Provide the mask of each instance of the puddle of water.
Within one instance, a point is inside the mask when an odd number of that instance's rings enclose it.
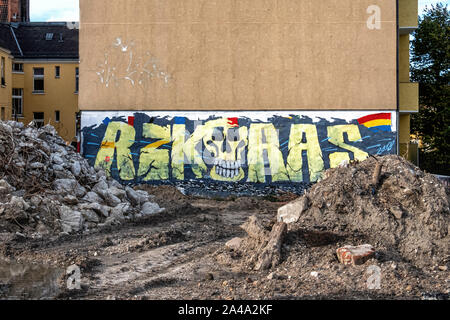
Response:
[[[37,264],[31,264],[21,263],[0,258],[0,300],[33,299],[31,300],[42,299],[52,299],[58,296],[60,289],[60,281],[64,275],[64,270]]]

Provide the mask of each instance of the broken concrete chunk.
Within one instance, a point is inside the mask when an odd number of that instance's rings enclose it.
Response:
[[[232,250],[234,250],[235,251],[239,249],[242,243],[243,239],[238,237],[236,237],[226,242],[225,246],[229,249]]]
[[[150,215],[160,213],[166,210],[164,209],[166,208],[160,208],[158,204],[156,203],[151,202],[148,202],[144,203],[141,209],[141,213],[144,215]]]
[[[13,191],[15,191],[15,187],[14,189],[6,180],[2,179],[1,181],[0,179],[0,187],[4,188],[5,193],[9,193]]]
[[[114,187],[118,188],[119,189],[123,189],[123,186],[117,181],[113,179],[111,179],[108,181],[109,187],[109,188]]]
[[[115,187],[117,186],[113,186],[108,189],[108,193],[109,193],[115,196],[120,199],[124,199],[126,195],[126,194],[125,190]]]
[[[76,232],[80,230],[81,230],[83,222],[82,214],[78,211],[74,211],[70,209],[70,208],[66,206],[63,206],[59,208],[61,223],[63,231],[67,233]]]
[[[121,200],[117,197],[115,195],[111,194],[106,191],[104,193],[103,191],[103,196],[107,205],[111,207],[115,207],[121,203]]]
[[[91,203],[102,203],[103,201],[103,200],[97,193],[90,191],[92,192],[88,192],[82,199],[84,201]]]
[[[128,200],[130,201],[133,206],[139,206],[140,204],[140,197],[138,193],[133,189],[130,187],[126,187],[126,189],[125,189]]]
[[[39,196],[35,195],[33,196],[32,196],[30,200],[30,204],[35,207],[38,207],[42,202],[42,198]]]
[[[85,221],[97,223],[101,221],[100,220],[97,214],[92,210],[86,210],[82,212],[83,217]]]
[[[61,156],[57,154],[53,154],[51,158],[52,162],[55,164],[60,165],[64,164],[64,161]]]
[[[111,210],[111,208],[107,206],[99,204],[100,203],[87,203],[80,205],[80,209],[83,210],[92,210],[98,214],[103,216],[107,218],[108,217]]]
[[[54,181],[53,185],[55,190],[69,194],[75,195],[79,198],[83,197],[86,193],[86,189],[82,186],[74,179],[59,179]]]
[[[31,169],[37,169],[44,168],[44,164],[43,163],[35,162],[29,165],[30,170]]]
[[[149,195],[146,191],[141,190],[137,190],[135,191],[138,196],[140,200],[140,203],[143,204],[146,202],[148,202],[150,198]]]
[[[368,260],[374,256],[375,250],[373,246],[369,244],[366,244],[358,246],[345,246],[337,249],[336,253],[339,260],[342,264],[347,265],[359,265],[363,264]]]
[[[10,202],[9,202],[12,208],[25,211],[29,209],[30,207],[28,203],[24,201],[25,200],[21,197],[12,196]]]
[[[277,220],[278,222],[293,223],[297,221],[302,213],[308,209],[308,197],[304,196],[291,202],[283,206],[278,209]]]
[[[127,203],[120,203],[115,207],[111,209],[111,213],[110,216],[119,221],[121,221],[125,220],[125,215],[128,215],[130,208],[131,208],[129,204]]]
[[[81,167],[80,163],[76,161],[76,162],[73,163],[71,167],[71,171],[74,175],[76,177],[80,176],[81,172]]]
[[[104,180],[100,180],[92,189],[92,191],[97,193],[102,196],[103,192],[108,189],[108,185],[106,181]]]

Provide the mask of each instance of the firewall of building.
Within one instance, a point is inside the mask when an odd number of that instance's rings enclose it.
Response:
[[[304,0],[264,1],[181,2],[174,0],[161,2],[137,0],[135,6],[126,11],[118,10],[123,3],[118,0],[81,0],[80,49],[82,78],[80,96],[82,151],[92,165],[104,167],[107,173],[124,182],[209,179],[222,182],[297,183],[317,181],[324,170],[352,160],[362,160],[371,155],[398,153],[414,161],[414,148],[409,142],[409,116],[418,110],[418,85],[409,81],[409,35],[417,26],[417,0],[361,1]]]

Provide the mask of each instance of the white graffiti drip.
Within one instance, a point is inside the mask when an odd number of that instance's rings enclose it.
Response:
[[[165,85],[169,84],[170,79],[172,78],[170,74],[159,66],[159,61],[151,53],[147,51],[144,57],[139,57],[134,54],[134,50],[135,44],[133,40],[126,44],[121,38],[116,38],[109,51],[104,54],[104,61],[97,65],[98,69],[96,73],[101,83],[107,87],[113,85],[117,87],[120,86],[122,81],[127,81],[133,86],[137,85],[144,86],[153,79],[159,79],[163,81]]]

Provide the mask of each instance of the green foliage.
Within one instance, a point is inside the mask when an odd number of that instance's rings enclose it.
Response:
[[[413,115],[411,125],[412,131],[424,142],[421,151],[421,167],[429,172],[450,175],[450,46],[450,17],[447,5],[438,4],[426,9],[423,16],[419,18],[419,25],[414,34],[414,38],[411,44],[411,80],[419,83],[419,100],[420,106],[418,114]]]

